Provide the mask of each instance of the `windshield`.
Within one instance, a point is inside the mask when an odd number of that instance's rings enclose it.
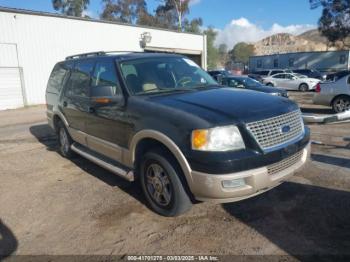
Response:
[[[241,78],[240,80],[245,86],[250,87],[260,87],[261,85],[262,84],[257,81],[248,77],[245,78]]]
[[[217,82],[209,75],[190,59],[181,57],[159,57],[155,58],[147,58],[128,61],[121,63],[121,70],[127,86],[131,93],[137,95],[157,93],[193,90],[197,88],[203,88],[215,85],[218,86]]]

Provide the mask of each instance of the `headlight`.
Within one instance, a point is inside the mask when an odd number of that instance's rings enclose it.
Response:
[[[227,126],[223,127],[219,127],[215,128],[207,129],[196,130],[192,131],[192,136],[191,140],[193,150],[206,151],[228,151],[235,150],[244,149],[245,147],[241,134],[236,126]]]

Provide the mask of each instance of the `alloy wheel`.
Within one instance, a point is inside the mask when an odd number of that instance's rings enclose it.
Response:
[[[146,187],[148,192],[151,197],[158,205],[163,206],[168,206],[170,203],[172,199],[172,189],[169,177],[165,170],[158,164],[154,163],[150,165],[149,165],[146,171]]]

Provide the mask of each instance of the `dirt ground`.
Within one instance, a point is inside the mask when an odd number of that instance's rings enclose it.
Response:
[[[350,123],[326,125],[311,125],[312,137],[317,143],[312,145],[312,159],[304,170],[282,185],[260,196],[236,203],[222,204],[203,203],[195,205],[191,211],[179,218],[166,218],[156,215],[145,206],[143,196],[138,188],[90,162],[79,157],[72,161],[63,158],[56,152],[57,144],[56,137],[45,122],[45,108],[41,106],[5,111],[0,112],[0,255],[57,255],[98,254],[102,255],[147,254],[186,254],[285,255],[297,260],[304,255],[350,254]],[[294,93],[291,97],[303,104],[304,110],[308,112],[329,113],[329,109],[310,105],[311,94]]]

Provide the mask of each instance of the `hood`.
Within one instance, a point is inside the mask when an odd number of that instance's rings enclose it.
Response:
[[[173,107],[178,111],[180,110],[197,116],[203,119],[210,120],[216,124],[222,122],[240,122],[245,123],[265,119],[287,113],[298,109],[298,106],[290,100],[278,96],[274,96],[260,92],[230,88],[216,88],[218,89],[213,89],[182,93],[180,94],[172,94],[157,96],[151,96],[148,99],[155,103],[161,104],[162,106]]]
[[[286,92],[286,91],[282,89],[277,87],[273,87],[262,85],[261,86],[255,87],[248,87],[247,89],[261,92],[268,93],[282,93]]]

